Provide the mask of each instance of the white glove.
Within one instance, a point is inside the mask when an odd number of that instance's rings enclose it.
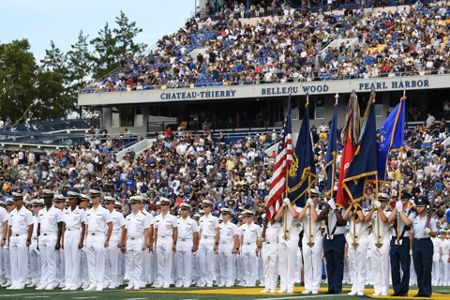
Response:
[[[291,203],[290,199],[288,198],[284,198],[283,200],[283,204],[287,205]]]
[[[397,201],[395,207],[397,211],[399,211],[403,210],[403,205],[401,201]]]
[[[306,203],[306,206],[309,207],[313,206],[313,200],[310,198],[309,197]]]
[[[381,203],[377,200],[373,202],[373,206],[376,210],[377,209],[381,206]]]
[[[336,204],[334,200],[335,199],[332,199],[328,201],[328,205],[329,205],[331,209],[335,210],[336,208]]]
[[[426,235],[428,235],[429,236],[431,232],[431,229],[427,227],[424,229],[425,236]]]

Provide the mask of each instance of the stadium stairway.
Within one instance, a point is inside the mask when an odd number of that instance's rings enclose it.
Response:
[[[151,147],[156,139],[152,138],[147,138],[135,143],[134,143],[127,147],[116,153],[116,160],[119,161],[123,159],[130,151],[132,151],[137,155],[138,155]]]

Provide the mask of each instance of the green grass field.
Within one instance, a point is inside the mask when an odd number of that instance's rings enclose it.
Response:
[[[326,287],[322,287],[320,295],[301,295],[302,287],[296,287],[294,294],[266,294],[260,293],[261,288],[200,288],[180,289],[176,288],[166,289],[144,289],[136,291],[127,291],[123,289],[113,290],[106,290],[101,292],[67,291],[56,290],[52,291],[37,291],[33,289],[27,289],[13,291],[0,288],[0,299],[61,299],[65,300],[102,299],[121,299],[128,300],[151,299],[157,299],[166,300],[170,299],[189,300],[199,299],[218,300],[229,300],[230,298],[242,300],[253,300],[278,299],[282,300],[295,299],[353,299],[358,298],[345,295],[349,290],[349,286],[345,286],[343,294],[339,295],[325,295]],[[434,293],[432,299],[450,299],[450,287],[436,287],[432,289]],[[381,297],[376,299],[384,299],[388,298],[393,299],[422,299],[411,297],[417,293],[415,286],[410,289],[409,297]],[[366,297],[369,298],[373,291],[369,286],[366,290]],[[430,298],[421,298],[425,300]]]

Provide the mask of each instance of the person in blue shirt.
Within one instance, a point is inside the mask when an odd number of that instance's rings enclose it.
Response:
[[[433,243],[429,237],[436,237],[437,227],[435,218],[431,216],[430,212],[427,212],[427,208],[432,209],[427,199],[420,199],[420,198],[415,201],[416,205],[417,215],[413,221],[411,232],[413,236],[413,242],[412,247],[414,268],[417,276],[418,293],[415,297],[431,297],[432,293],[431,278],[433,251]]]

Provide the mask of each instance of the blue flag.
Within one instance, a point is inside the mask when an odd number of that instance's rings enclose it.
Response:
[[[404,137],[405,123],[406,121],[405,116],[406,98],[402,97],[397,105],[394,109],[389,115],[386,119],[381,127],[378,132],[381,137],[381,141],[378,145],[378,179],[385,181],[389,180],[387,171],[388,157],[390,151],[399,149],[404,147]]]
[[[346,191],[354,203],[360,200],[364,197],[366,184],[368,179],[372,179],[377,173],[377,147],[376,124],[374,105],[370,104],[370,106],[364,126],[361,134],[356,152],[349,166],[345,177],[342,183],[343,187]]]
[[[308,189],[314,186],[317,179],[313,153],[309,122],[309,112],[308,108],[305,108],[304,117],[303,119],[293,155],[293,159],[289,168],[288,185],[288,196],[291,202],[301,207],[305,205],[308,194],[307,195]]]
[[[325,167],[325,171],[327,175],[327,183],[325,192],[328,196],[332,196],[333,191],[335,183],[336,171],[336,158],[337,152],[336,152],[337,120],[337,110],[335,107],[333,115],[332,122],[328,139],[328,145],[326,154]]]

